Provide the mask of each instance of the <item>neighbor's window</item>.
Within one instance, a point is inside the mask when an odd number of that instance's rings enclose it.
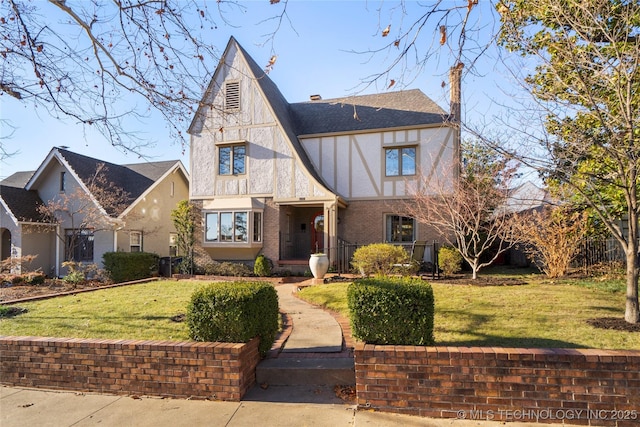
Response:
[[[86,262],[93,262],[94,242],[94,235],[92,230],[67,229],[65,232],[65,261]]]
[[[142,250],[142,232],[137,231],[133,231],[129,233],[130,241],[130,252],[141,252]]]
[[[413,218],[395,215],[388,215],[384,218],[386,222],[385,227],[385,238],[387,242],[411,242],[415,240],[415,230],[416,232],[415,221]]]
[[[240,145],[232,145],[219,147],[219,168],[218,170],[220,175],[237,175],[245,173],[245,164],[246,148],[244,144]]]
[[[253,230],[252,242],[260,242],[262,238],[262,216],[261,212],[253,212],[253,223],[249,225],[249,212],[243,211],[237,211],[235,212],[207,212],[205,215],[205,242],[212,243],[248,243],[249,230]]]
[[[240,109],[240,81],[235,81],[233,82],[227,82],[225,85],[225,110],[236,110]]]
[[[66,189],[66,173],[67,172],[63,171],[61,172],[60,173],[60,183],[59,190],[60,192],[64,192]]]
[[[401,176],[416,175],[416,147],[404,147],[402,148],[389,148],[385,150],[385,156],[386,176]]]

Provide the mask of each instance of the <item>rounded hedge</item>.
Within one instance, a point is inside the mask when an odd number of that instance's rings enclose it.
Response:
[[[435,342],[433,337],[434,317],[434,299],[432,287],[424,280],[413,278],[378,278],[357,280],[350,284],[347,291],[348,304],[350,312],[352,332],[355,337],[368,343],[386,345],[431,345]]]
[[[235,281],[212,283],[194,292],[187,309],[186,320],[190,337],[197,341],[222,342],[248,342],[256,336],[260,337],[259,351],[263,356],[271,348],[278,330],[278,299],[276,289],[268,283]]]

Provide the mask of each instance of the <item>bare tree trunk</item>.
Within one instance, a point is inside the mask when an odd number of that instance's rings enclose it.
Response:
[[[640,322],[640,314],[638,294],[638,282],[640,269],[638,255],[638,217],[636,209],[630,209],[629,217],[628,243],[626,247],[626,297],[625,320],[630,323],[636,323]],[[632,203],[631,207],[635,207]]]

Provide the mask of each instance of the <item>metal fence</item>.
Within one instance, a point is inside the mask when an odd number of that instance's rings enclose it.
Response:
[[[351,263],[355,251],[365,244],[351,243],[341,239],[338,239],[338,246],[336,249],[336,263],[335,267],[338,274],[353,273]],[[434,241],[434,242],[427,244],[424,257],[424,263],[431,266],[430,272],[437,274],[437,269],[432,267],[437,265],[437,254],[439,247],[438,242]],[[407,253],[411,253],[412,242],[406,242],[404,243],[398,243],[397,245],[404,247]]]
[[[587,269],[593,266],[603,264],[622,263],[626,263],[626,256],[618,241],[613,238],[589,238],[583,240],[580,244],[579,250],[575,258],[574,267]]]

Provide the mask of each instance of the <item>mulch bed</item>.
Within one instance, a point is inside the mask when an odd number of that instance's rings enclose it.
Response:
[[[81,284],[74,284],[66,283],[61,280],[47,280],[44,284],[36,285],[21,284],[15,285],[8,283],[4,283],[0,284],[0,303],[10,301],[18,300],[26,298],[53,295],[62,293],[82,291],[90,289],[97,289],[108,286],[101,282],[88,282]]]
[[[605,317],[592,319],[587,320],[587,323],[592,326],[600,329],[615,330],[619,331],[636,332],[640,332],[640,323],[632,324],[627,322],[622,318]]]
[[[454,285],[479,286],[514,286],[525,285],[527,282],[521,279],[515,278],[507,278],[479,276],[475,279],[468,277],[459,276],[457,277],[444,277],[435,280],[439,283]]]

